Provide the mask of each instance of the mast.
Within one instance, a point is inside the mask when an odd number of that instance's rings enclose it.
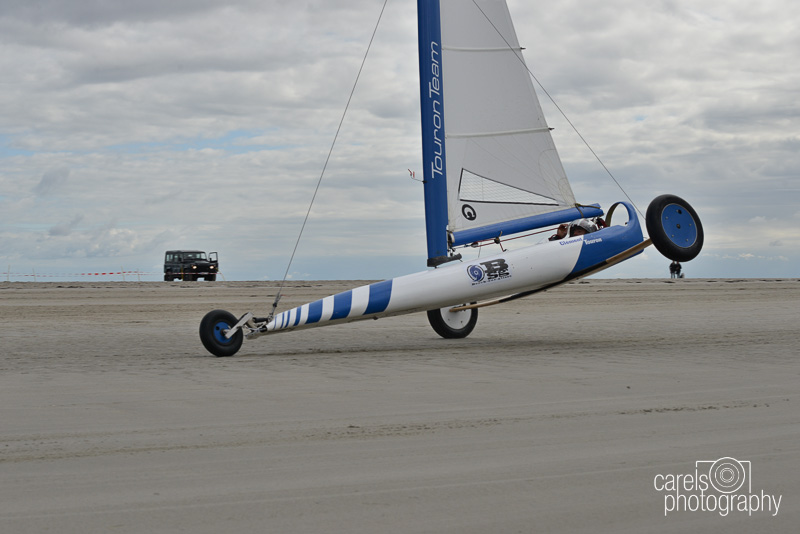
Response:
[[[600,207],[584,207],[577,204],[547,124],[526,65],[507,5],[504,0],[417,0],[423,170],[428,266],[433,267],[461,257],[450,255],[454,247],[515,234],[580,218],[603,215]]]
[[[442,76],[442,58],[440,5],[439,0],[418,0],[418,43],[420,75],[421,118],[424,194],[428,259],[427,264],[434,267],[447,261],[448,246],[447,237],[448,214],[445,146],[444,105]]]

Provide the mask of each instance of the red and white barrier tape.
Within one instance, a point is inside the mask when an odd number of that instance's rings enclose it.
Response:
[[[76,277],[114,276],[156,276],[161,277],[165,274],[161,272],[127,271],[111,271],[107,272],[95,272],[73,273],[30,273],[8,272],[0,272],[0,280],[11,278],[53,278]],[[185,272],[184,275],[200,276],[209,275],[215,275],[219,272],[193,272]],[[175,273],[176,276],[180,276],[180,273]]]

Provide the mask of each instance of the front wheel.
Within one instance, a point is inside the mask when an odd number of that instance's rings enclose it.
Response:
[[[660,253],[669,259],[680,262],[690,261],[699,255],[703,245],[704,237],[703,227],[695,210],[684,200],[674,195],[661,195],[653,200],[648,207],[645,218],[647,229],[653,244]]]
[[[472,332],[476,325],[478,317],[478,311],[476,308],[452,312],[451,306],[444,308],[427,311],[428,320],[434,331],[442,337],[448,339],[452,339],[465,338]]]
[[[225,338],[225,332],[234,326],[238,321],[235,316],[228,312],[223,310],[213,310],[205,315],[201,321],[199,331],[201,342],[208,351],[218,357],[225,357],[234,355],[240,348],[243,342],[243,333],[240,329],[230,338]]]

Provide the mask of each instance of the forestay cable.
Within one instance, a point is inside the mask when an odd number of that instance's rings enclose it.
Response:
[[[374,28],[365,53],[342,115],[314,191],[291,255],[284,275],[275,298],[268,320],[272,319],[277,308],[290,269],[312,209],[315,199],[319,190],[328,164],[330,159],[352,99],[374,39],[388,0],[384,0],[383,4]]]

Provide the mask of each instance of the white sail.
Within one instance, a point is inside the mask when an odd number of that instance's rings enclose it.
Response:
[[[223,310],[210,311],[199,324],[202,344],[216,356],[231,356],[238,351],[244,337],[250,338],[282,331],[425,311],[436,333],[450,339],[467,337],[477,323],[477,308],[517,299],[590,275],[641,253],[652,241],[644,239],[634,205],[622,202],[628,213],[628,224],[608,226],[589,236],[578,235],[511,250],[463,264],[454,249],[462,244],[564,222],[570,218],[602,215],[600,207],[577,206],[525,67],[506,4],[504,0],[418,0],[418,26],[423,176],[428,254],[427,270],[338,293],[275,315],[276,298],[271,315],[263,320],[250,313],[237,317]],[[655,210],[648,208],[647,221],[651,237],[682,262],[695,257],[702,247],[703,233],[694,210],[678,197],[664,195],[656,199]],[[484,299],[496,299],[478,304],[468,304]]]
[[[552,139],[522,54],[505,0],[440,0],[441,20],[443,96],[444,104],[448,213],[448,229],[451,235],[462,231],[500,224],[573,207],[575,199]]]

